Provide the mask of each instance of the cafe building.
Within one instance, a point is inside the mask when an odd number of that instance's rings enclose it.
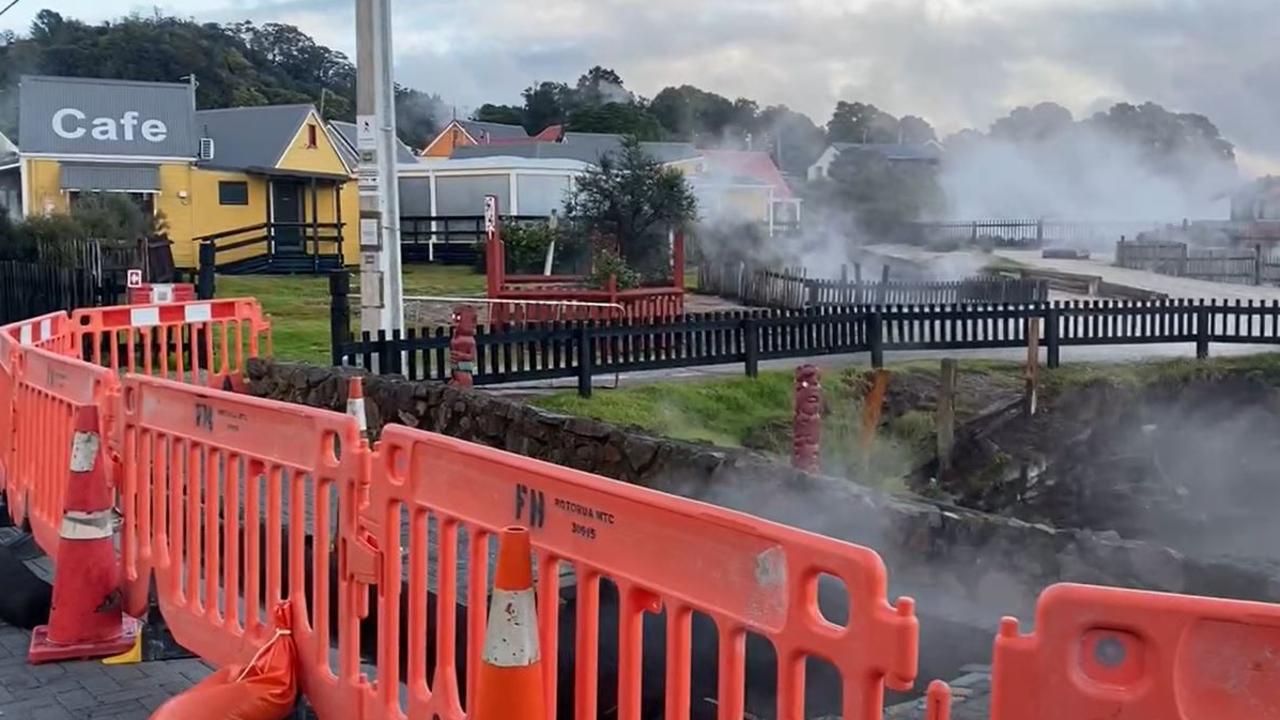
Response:
[[[196,110],[194,85],[77,78],[27,76],[21,79],[18,134],[8,152],[0,145],[0,201],[13,215],[64,213],[94,193],[125,195],[147,213],[156,216],[172,244],[177,267],[196,268],[202,242],[214,245],[219,269],[225,272],[314,272],[358,261],[358,195],[352,164],[340,153],[340,141],[311,104]]]

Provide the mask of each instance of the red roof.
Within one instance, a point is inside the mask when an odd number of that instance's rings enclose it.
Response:
[[[560,124],[555,124],[549,126],[537,134],[533,136],[533,140],[539,142],[557,142],[561,140],[564,133],[564,127]]]
[[[725,175],[747,177],[773,186],[775,200],[793,199],[794,195],[779,169],[768,153],[763,151],[703,150],[702,153],[711,172]]]

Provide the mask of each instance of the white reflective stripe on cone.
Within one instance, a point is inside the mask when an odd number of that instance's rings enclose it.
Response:
[[[368,429],[365,407],[365,399],[361,398],[347,400],[347,414],[356,418],[361,433],[366,433]]]
[[[74,511],[67,511],[64,515],[60,528],[59,536],[63,539],[76,540],[92,540],[110,538],[114,535],[115,528],[114,513],[108,510],[90,512]]]
[[[483,660],[488,665],[505,668],[528,666],[539,661],[540,656],[534,589],[512,591],[493,589]]]
[[[81,432],[77,431],[74,435],[70,460],[70,471],[74,473],[84,473],[93,471],[100,446],[100,439],[98,434],[93,432]]]

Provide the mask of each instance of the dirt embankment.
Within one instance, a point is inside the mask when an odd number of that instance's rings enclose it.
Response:
[[[908,480],[915,490],[949,497],[962,506],[1058,527],[1113,531],[1126,538],[1153,541],[1188,552],[1271,558],[1280,538],[1280,523],[1275,523],[1275,508],[1280,505],[1280,483],[1275,476],[1280,453],[1280,384],[1268,373],[1243,370],[1222,375],[1136,381],[1102,376],[1050,392],[1036,418],[1025,418],[1016,412],[960,435],[955,458],[955,472],[936,480],[936,464],[927,465]]]

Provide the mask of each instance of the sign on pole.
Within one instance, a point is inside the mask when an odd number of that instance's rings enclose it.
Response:
[[[376,127],[374,115],[359,115],[357,118],[357,150],[364,151],[374,151],[377,147]]]

